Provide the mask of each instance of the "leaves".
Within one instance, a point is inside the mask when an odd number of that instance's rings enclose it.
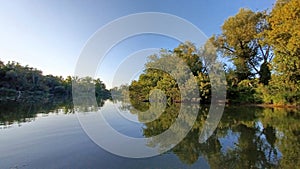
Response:
[[[264,80],[263,83],[267,84],[268,78],[269,77],[263,77],[261,76],[268,76],[268,73],[261,73],[260,70],[262,64],[261,62],[265,63],[265,64],[269,62],[271,55],[269,47],[264,41],[264,30],[268,29],[268,25],[266,21],[266,16],[265,12],[254,12],[248,9],[241,9],[236,15],[229,18],[225,21],[222,27],[222,34],[212,37],[211,39],[213,43],[217,48],[220,54],[224,57],[228,57],[233,63],[235,67],[235,71],[237,75],[239,81],[251,78],[253,78],[255,74],[259,74]],[[264,69],[265,72],[268,69]]]
[[[82,84],[93,84],[92,88],[95,87],[95,94],[98,99],[106,99],[110,97],[110,94],[105,85],[99,78],[95,80],[90,77],[79,79],[78,78],[69,76],[65,79],[60,76],[47,75],[43,75],[41,71],[28,66],[22,66],[18,63],[14,62],[9,62],[6,64],[0,61],[0,95],[1,93],[0,100],[2,101],[13,100],[21,102],[44,102],[58,100],[71,100],[72,96],[72,82],[78,82]]]
[[[279,74],[283,74],[290,80],[296,83],[300,78],[300,28],[300,2],[297,0],[290,0],[288,1],[278,1],[272,11],[270,16],[268,20],[271,26],[271,29],[267,31],[268,38],[268,42],[272,45],[275,51],[276,56],[274,59],[274,65],[275,69]]]

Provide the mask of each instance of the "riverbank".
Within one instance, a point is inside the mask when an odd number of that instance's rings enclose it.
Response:
[[[245,103],[241,104],[226,104],[226,106],[243,106],[256,107],[271,108],[283,108],[296,109],[300,109],[300,105],[285,105],[269,104],[258,104],[248,103]]]

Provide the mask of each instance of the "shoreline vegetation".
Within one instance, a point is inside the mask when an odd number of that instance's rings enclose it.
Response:
[[[201,104],[210,104],[212,89],[211,80],[216,80],[209,77],[210,69],[217,64],[222,66],[226,80],[214,81],[215,85],[226,85],[226,105],[249,105],[267,107],[291,107],[300,108],[300,29],[300,0],[278,0],[270,11],[259,11],[255,12],[248,9],[240,9],[237,14],[226,19],[221,28],[222,32],[209,38],[204,46],[198,47],[188,41],[180,44],[172,50],[162,49],[160,53],[149,56],[143,73],[137,79],[126,85],[122,85],[108,90],[103,82],[99,79],[71,77],[64,78],[60,76],[43,75],[41,71],[28,66],[23,66],[15,62],[4,63],[0,61],[0,102],[10,101],[21,102],[49,102],[59,100],[72,100],[72,81],[82,85],[83,89],[88,89],[91,84],[95,87],[95,96],[99,102],[106,99],[117,98],[137,104],[148,101],[151,91],[157,89],[163,91],[168,104],[179,102],[194,102],[187,97],[197,94],[201,96],[199,100]],[[180,88],[192,89],[196,82],[199,93],[187,90],[181,94]],[[172,71],[171,73],[174,77],[162,70],[156,69],[157,65],[162,65]],[[185,64],[180,64],[173,56],[181,59]],[[191,72],[186,74],[186,64]],[[181,79],[179,85],[177,79]]]
[[[72,83],[76,83],[80,87],[85,90],[92,84],[95,88],[95,95],[98,102],[107,99],[111,98],[110,93],[103,82],[99,79],[93,79],[89,77],[80,78],[68,76],[67,78],[63,78],[62,76],[44,75],[43,76],[42,71],[36,69],[28,66],[23,66],[13,61],[5,64],[0,61],[0,102],[32,103],[40,103],[63,102],[72,102]]]
[[[266,104],[245,104],[242,106],[250,106],[255,107],[270,108],[276,108],[291,109],[300,109],[300,105],[282,105]]]
[[[182,102],[182,95],[187,96],[196,94],[192,92],[182,93],[181,89],[192,89],[194,84],[197,83],[201,104],[206,104],[210,102],[212,88],[210,80],[214,80],[214,85],[226,85],[226,94],[227,104],[232,105],[252,105],[270,107],[300,107],[300,31],[298,28],[300,25],[300,1],[296,0],[278,0],[270,11],[259,11],[255,12],[248,9],[240,9],[237,14],[228,18],[222,25],[220,34],[216,34],[209,38],[204,46],[199,47],[188,41],[180,44],[175,48],[171,50],[163,49],[158,54],[154,54],[148,57],[148,61],[145,65],[145,69],[138,79],[133,81],[129,84],[111,89],[113,95],[130,97],[121,99],[137,104],[142,101],[148,99],[152,90],[160,90],[164,92],[168,103]],[[210,69],[216,65],[222,65],[225,73],[226,82],[209,78]],[[192,75],[185,74],[186,69],[183,64],[178,64],[174,56],[184,61],[190,70]],[[174,70],[170,73],[176,77],[171,76],[168,71],[163,70]],[[157,69],[161,64],[163,69]]]
[[[230,104],[227,99],[225,102],[225,106],[230,107],[235,106],[239,106],[254,107],[271,108],[276,108],[293,109],[300,109],[300,105],[292,105],[288,104],[284,105],[268,104],[260,104],[246,103],[238,104],[236,103]],[[184,103],[195,104],[199,104],[199,102],[193,101],[183,101],[177,100],[173,102],[176,103]],[[143,102],[147,103],[151,101],[147,100],[143,100],[140,102]],[[209,106],[211,105],[207,103],[208,104],[204,104],[204,105]],[[218,102],[216,103],[222,103],[222,101]]]

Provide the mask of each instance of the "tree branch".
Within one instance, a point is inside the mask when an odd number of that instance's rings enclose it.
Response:
[[[249,62],[249,63],[253,68],[256,72],[258,75],[259,71],[254,64],[250,61]]]
[[[224,49],[225,49],[231,52],[232,53],[236,52],[235,51],[225,46],[220,47]]]

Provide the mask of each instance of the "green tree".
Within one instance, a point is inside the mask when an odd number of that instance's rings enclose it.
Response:
[[[6,101],[31,102],[31,103],[38,102],[44,102],[55,101],[70,100],[72,95],[72,81],[81,81],[79,82],[86,85],[89,84],[94,84],[96,88],[96,93],[97,99],[108,99],[110,96],[110,92],[106,88],[105,84],[99,79],[95,80],[89,77],[81,79],[74,77],[69,76],[65,79],[61,76],[43,75],[42,71],[38,70],[27,65],[23,66],[16,62],[9,62],[6,64],[0,61],[0,101]]]
[[[274,66],[276,71],[284,76],[289,80],[299,83],[300,77],[300,28],[299,30],[300,24],[300,4],[299,0],[284,0],[286,1],[279,0],[276,4],[272,11],[270,16],[268,20],[271,26],[271,29],[267,31],[268,38],[268,42],[273,46],[276,55],[274,59]]]
[[[270,29],[266,31],[267,38],[267,42],[272,46],[275,54],[272,64],[274,71],[271,84],[267,87],[265,95],[269,95],[268,100],[269,103],[284,104],[300,104],[300,39],[300,2],[297,0],[278,0],[272,11],[268,19],[270,25]]]
[[[200,93],[201,100],[208,100],[210,97],[210,88],[208,75],[206,67],[203,66],[204,63],[208,64],[212,62],[212,58],[216,58],[215,56],[210,58],[207,62],[204,61],[204,55],[207,55],[208,51],[204,50],[209,48],[204,48],[200,50],[196,48],[191,42],[186,42],[181,44],[172,51],[162,50],[156,55],[152,55],[148,57],[148,61],[145,65],[145,69],[144,73],[140,75],[138,81],[133,81],[129,87],[131,101],[134,102],[137,100],[143,101],[149,99],[149,94],[152,89],[159,89],[165,92],[168,103],[174,102],[185,101],[200,101],[198,93]],[[195,89],[195,85],[199,85],[197,89]],[[195,96],[195,98],[190,98],[190,96]]]
[[[222,56],[230,58],[235,66],[235,72],[239,81],[251,78],[256,74],[258,74],[262,83],[267,84],[270,77],[270,71],[267,66],[272,57],[271,47],[264,42],[265,37],[264,36],[263,31],[268,28],[268,24],[266,20],[266,16],[265,12],[254,12],[248,9],[240,9],[240,11],[234,16],[227,19],[222,26],[222,34],[212,37],[212,41],[217,48],[219,52]]]
[[[98,79],[94,80],[95,88],[95,95],[98,102],[102,101],[103,100],[111,98],[111,94],[110,93],[108,89],[107,91],[105,84],[99,79],[101,78],[96,78]]]
[[[173,53],[178,57],[184,60],[184,61],[189,67],[194,76],[197,76],[201,71],[202,73],[203,65],[202,60],[201,60],[199,55],[198,52],[197,47],[196,49],[195,45],[190,42],[184,42],[186,43],[182,43],[177,47],[173,50]]]

